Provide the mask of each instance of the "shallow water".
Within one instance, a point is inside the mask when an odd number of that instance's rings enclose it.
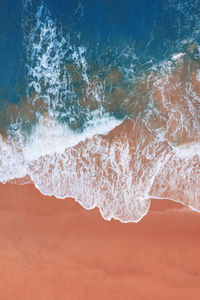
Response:
[[[148,212],[151,198],[166,198],[183,203],[195,210],[200,211],[200,176],[199,172],[200,158],[200,77],[199,14],[200,6],[198,1],[150,1],[126,1],[125,5],[118,1],[36,1],[24,0],[16,9],[13,1],[2,3],[1,21],[0,66],[2,73],[0,80],[0,181],[4,183],[16,179],[22,183],[32,182],[43,194],[54,195],[58,198],[73,197],[86,209],[99,208],[103,217],[108,220],[114,218],[124,222],[137,222]]]

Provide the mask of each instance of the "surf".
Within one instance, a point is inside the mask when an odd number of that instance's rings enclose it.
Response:
[[[1,111],[0,118],[2,120],[0,142],[0,181],[4,183],[12,181],[23,184],[32,183],[45,195],[53,195],[60,199],[73,196],[86,210],[98,207],[104,219],[109,220],[113,218],[123,222],[139,222],[148,212],[152,198],[164,198],[179,202],[196,211],[200,211],[200,149],[200,84],[199,75],[200,65],[199,61],[200,53],[196,33],[190,38],[178,41],[178,47],[156,62],[148,57],[146,62],[137,56],[134,47],[117,48],[118,54],[110,47],[102,46],[95,50],[100,53],[98,58],[94,58],[86,41],[81,38],[81,32],[73,34],[54,18],[48,8],[42,3],[34,11],[32,1],[25,1],[22,16],[22,23],[25,55],[26,83],[25,92],[18,103],[7,103]],[[80,20],[84,15],[84,9],[81,9]],[[186,7],[177,7],[186,12]],[[153,36],[148,45],[153,42]]]

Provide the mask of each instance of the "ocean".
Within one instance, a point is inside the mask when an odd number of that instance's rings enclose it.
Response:
[[[21,0],[19,3],[13,0],[0,0],[0,183],[25,184],[32,183],[45,195],[53,195],[59,198],[73,197],[86,209],[98,207],[103,218],[107,220],[116,219],[122,222],[138,222],[147,214],[151,203],[151,198],[164,199],[180,202],[196,211],[200,211],[200,22],[200,2],[196,0],[185,1],[171,0],[106,0],[45,0]]]

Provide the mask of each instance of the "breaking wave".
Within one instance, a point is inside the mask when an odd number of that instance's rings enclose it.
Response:
[[[22,23],[26,53],[26,94],[17,105],[9,104],[5,111],[1,112],[1,116],[6,113],[7,119],[6,126],[1,128],[0,145],[0,181],[4,183],[18,179],[21,184],[32,182],[44,195],[53,195],[59,198],[74,197],[85,209],[99,208],[104,219],[109,220],[113,218],[125,222],[138,222],[149,210],[151,198],[165,198],[180,202],[196,211],[200,211],[200,65],[200,48],[194,38],[180,42],[180,52],[174,52],[167,59],[142,68],[131,61],[125,65],[93,65],[87,43],[83,45],[79,33],[75,38],[53,19],[45,6],[41,4],[35,14],[30,14],[31,1],[25,1]],[[134,61],[139,61],[133,51],[131,54]],[[126,56],[124,48],[120,56]],[[130,56],[130,47],[126,52]]]

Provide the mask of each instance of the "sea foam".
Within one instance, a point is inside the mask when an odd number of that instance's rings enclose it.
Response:
[[[59,124],[59,122],[54,120],[49,117],[41,116],[37,125],[33,128],[32,133],[27,139],[26,143],[23,149],[23,154],[25,159],[29,161],[37,159],[48,154],[57,153],[64,153],[65,149],[75,146],[81,142],[83,142],[87,139],[91,139],[95,135],[102,134],[106,134],[121,123],[122,121],[110,116],[109,114],[105,114],[100,118],[97,112],[97,117],[95,117],[95,112],[92,112],[93,117],[88,123],[86,128],[80,133],[70,129],[68,125],[63,124]]]
[[[199,69],[193,71],[190,63],[185,59],[186,53],[179,51],[171,55],[171,59],[155,65],[136,81],[135,65],[131,63],[131,69],[122,68],[121,73],[113,72],[114,76],[98,74],[91,70],[87,54],[87,46],[81,43],[79,38],[75,41],[62,28],[51,16],[42,4],[38,9],[36,15],[31,17],[24,12],[24,37],[27,60],[27,101],[33,103],[28,113],[33,117],[29,132],[25,131],[23,120],[18,116],[10,125],[4,138],[0,136],[0,181],[4,183],[14,179],[28,177],[44,195],[53,195],[59,198],[73,197],[86,209],[98,207],[104,219],[108,220],[112,218],[125,222],[139,222],[149,211],[151,197],[166,198],[180,202],[200,212],[200,152],[199,142],[200,138],[199,99]],[[118,84],[123,73],[130,90],[125,90],[126,85],[122,82],[122,90]],[[117,109],[125,110],[129,113],[117,118]],[[31,5],[31,1],[26,1],[26,10]],[[108,90],[113,97],[108,98]],[[109,85],[105,85],[108,76]],[[39,99],[43,100],[40,108]],[[126,54],[124,49],[122,55]]]

